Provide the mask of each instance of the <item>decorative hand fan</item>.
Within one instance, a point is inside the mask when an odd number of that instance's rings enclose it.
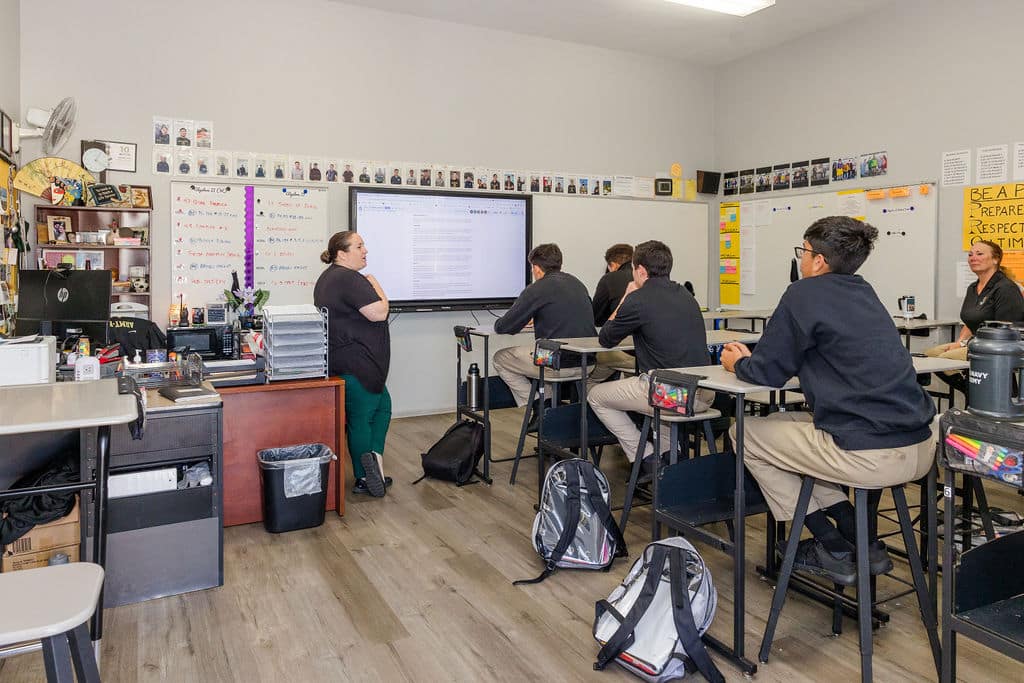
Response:
[[[74,201],[73,193],[69,194],[65,192],[65,187],[83,187],[87,184],[96,182],[94,176],[76,163],[59,157],[42,157],[26,164],[16,174],[13,185],[18,189],[56,204],[63,202],[70,204]]]

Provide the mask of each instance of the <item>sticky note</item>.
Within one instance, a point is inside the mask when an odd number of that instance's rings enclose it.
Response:
[[[911,192],[909,187],[894,187],[889,189],[889,195],[891,198],[895,198],[910,197]]]
[[[885,198],[885,191],[880,189],[870,190],[866,192],[866,199],[871,200],[877,200]]]

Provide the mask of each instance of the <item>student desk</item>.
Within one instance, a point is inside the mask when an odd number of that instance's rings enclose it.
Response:
[[[692,536],[719,549],[730,553],[733,559],[734,587],[733,642],[731,647],[710,635],[705,635],[708,644],[746,674],[751,675],[756,672],[756,664],[745,658],[745,522],[747,499],[744,483],[745,468],[744,463],[744,401],[747,394],[766,391],[773,392],[799,389],[799,383],[795,377],[780,386],[760,386],[744,382],[721,366],[694,366],[674,369],[680,372],[706,376],[699,383],[700,387],[733,395],[735,399],[736,438],[734,443],[735,457],[735,487],[732,509],[732,519],[735,541],[725,539],[703,529],[702,523],[655,510],[655,520]],[[965,361],[913,357],[916,374],[965,369],[969,364]],[[929,568],[935,568],[935,561],[930,557]],[[929,534],[930,539],[934,539],[934,534]]]
[[[929,331],[945,327],[949,327],[950,331],[950,342],[956,341],[958,326],[962,324],[961,320],[941,319],[932,320],[920,319],[913,319],[907,320],[898,315],[893,317],[897,329],[904,337],[906,348],[910,349],[910,341],[913,331],[924,330]]]
[[[117,379],[103,379],[89,382],[76,382],[0,387],[0,436],[76,430],[80,432],[81,448],[87,462],[95,462],[91,481],[85,481],[81,472],[79,483],[0,490],[0,499],[18,498],[33,493],[73,492],[92,489],[96,503],[91,520],[98,531],[93,537],[92,556],[100,566],[105,566],[107,535],[107,486],[112,426],[133,421],[138,415],[134,394],[119,394]],[[92,638],[96,649],[102,637],[103,595],[101,590],[97,608],[90,622]],[[16,479],[26,472],[7,472]],[[88,517],[87,505],[80,505],[84,515]],[[90,520],[83,519],[82,526],[86,526]],[[0,460],[0,469],[8,464]]]
[[[751,326],[749,331],[755,332],[755,321],[761,321],[763,330],[764,325],[774,312],[774,309],[753,309],[751,310],[732,310],[710,311],[703,312],[702,315],[705,321],[712,321],[714,330],[719,330],[724,321],[726,325],[726,329],[728,329],[728,320],[737,319],[749,320]]]
[[[489,374],[490,352],[489,344],[491,336],[503,336],[512,337],[516,335],[501,335],[494,330],[493,325],[471,327],[467,330],[469,335],[483,340],[483,366],[480,378],[482,386],[482,406],[478,409],[470,408],[468,394],[463,398],[462,385],[465,379],[462,373],[462,354],[464,350],[460,342],[456,344],[457,361],[456,366],[456,420],[466,417],[482,424],[484,429],[484,440],[483,469],[480,476],[488,485],[492,482],[490,475],[490,465],[494,461],[492,457],[490,412],[491,404]],[[495,408],[515,407],[514,401],[510,403],[506,401]],[[533,334],[532,326],[516,334]]]

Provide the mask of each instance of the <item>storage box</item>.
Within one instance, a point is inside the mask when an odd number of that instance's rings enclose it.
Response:
[[[7,572],[38,568],[47,566],[50,558],[58,553],[65,553],[71,562],[79,562],[79,553],[80,547],[78,543],[36,552],[9,556],[5,554],[0,565],[1,572]]]
[[[77,495],[75,505],[70,514],[56,521],[43,525],[36,526],[29,532],[3,548],[3,555],[5,559],[9,556],[13,556],[30,553],[36,553],[54,548],[80,543],[80,513]]]

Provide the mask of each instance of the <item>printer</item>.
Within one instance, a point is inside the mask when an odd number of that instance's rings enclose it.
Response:
[[[51,383],[56,381],[57,354],[55,337],[34,335],[29,337],[6,339],[0,339],[0,385],[17,385]]]

